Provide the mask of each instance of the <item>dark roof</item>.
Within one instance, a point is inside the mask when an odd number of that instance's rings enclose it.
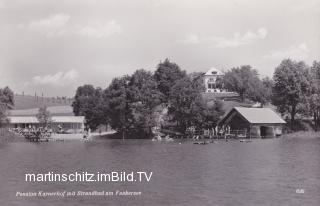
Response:
[[[286,122],[275,112],[272,109],[268,108],[253,108],[239,107],[235,107],[218,123],[220,124],[226,121],[233,112],[237,112],[238,113],[251,124],[285,124]]]

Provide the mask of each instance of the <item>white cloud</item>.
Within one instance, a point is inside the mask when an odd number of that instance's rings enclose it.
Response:
[[[59,36],[63,35],[66,31],[66,25],[68,22],[70,18],[70,15],[61,13],[57,14],[51,15],[48,17],[43,19],[32,21],[28,24],[28,28],[33,30],[37,30],[38,31],[43,32],[49,37],[55,36]]]
[[[33,77],[33,83],[39,85],[50,85],[59,86],[63,86],[71,84],[77,80],[79,76],[78,72],[75,70],[70,70],[66,72],[61,72],[61,71],[54,74],[50,74],[43,76],[37,76]]]
[[[190,34],[186,36],[185,39],[177,41],[180,43],[187,44],[197,44],[201,43],[201,41],[199,37],[195,34]]]
[[[216,42],[216,46],[221,48],[232,47],[238,47],[238,46],[250,44],[258,40],[265,39],[267,35],[267,29],[265,28],[261,28],[257,30],[257,32],[248,31],[243,35],[242,35],[239,33],[235,33],[232,38],[218,37],[213,37],[213,41]]]
[[[28,29],[43,33],[48,37],[54,37],[66,35],[78,35],[93,38],[101,38],[108,37],[112,35],[122,33],[122,28],[116,21],[112,20],[106,23],[100,23],[100,22],[92,24],[82,25],[73,25],[69,23],[71,16],[67,14],[60,13],[58,14],[54,14],[47,17],[43,19],[35,20],[30,22],[26,25],[20,25],[19,28],[28,28]]]
[[[319,12],[320,10],[320,1],[318,0],[310,0],[306,1],[300,1],[296,2],[291,5],[291,10],[294,12]]]
[[[180,43],[191,44],[208,43],[213,44],[217,47],[222,48],[233,48],[245,45],[247,45],[259,40],[265,39],[268,33],[266,28],[261,28],[254,32],[250,30],[249,30],[244,34],[242,35],[238,32],[234,33],[233,37],[230,38],[226,37],[213,36],[209,37],[203,37],[201,38],[194,34],[187,35],[185,39],[179,41]]]
[[[309,50],[306,44],[304,43],[300,43],[302,44],[291,46],[290,48],[282,50],[274,51],[270,52],[269,54],[264,56],[264,58],[277,59],[291,58],[297,60],[305,60],[308,58],[309,54]]]
[[[101,38],[108,37],[114,34],[118,34],[122,32],[122,29],[120,25],[118,24],[113,20],[112,20],[105,24],[97,23],[93,25],[79,26],[77,26],[76,33],[80,35],[95,38]]]

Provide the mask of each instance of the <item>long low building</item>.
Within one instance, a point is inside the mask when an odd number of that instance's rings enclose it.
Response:
[[[282,127],[287,123],[275,112],[269,108],[254,108],[238,107],[234,107],[231,111],[226,114],[219,123],[218,123],[220,127],[227,127],[231,130],[236,131],[245,130],[247,135],[251,137],[274,137],[278,136],[282,134]]]
[[[52,116],[51,118],[50,127],[55,130],[57,130],[60,128],[70,133],[80,133],[84,131],[85,116]],[[9,127],[12,128],[16,128],[20,127],[21,128],[25,128],[30,126],[34,126],[36,127],[41,126],[38,124],[40,124],[38,120],[35,116],[10,116],[8,117],[9,121]]]

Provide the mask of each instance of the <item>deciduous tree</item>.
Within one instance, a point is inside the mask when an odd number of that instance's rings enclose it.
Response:
[[[315,130],[319,130],[320,128],[320,62],[314,61],[312,66],[311,68],[312,82],[310,95],[308,99],[309,110],[309,114],[312,116],[313,116],[315,128]]]
[[[98,87],[99,88],[95,88],[91,85],[85,85],[78,87],[78,88],[72,104],[74,114],[77,116],[85,116],[86,121],[86,125],[92,129],[93,130],[97,128],[100,124],[105,124],[106,120],[103,111],[101,111],[102,97],[102,89]]]
[[[133,114],[134,120],[134,124],[135,128],[139,128],[140,129],[139,133],[147,135],[145,136],[150,136],[152,132],[151,128],[156,126],[156,122],[157,118],[155,111],[156,108],[161,102],[162,93],[157,89],[157,84],[152,73],[142,69],[138,70],[131,76],[129,84],[129,98],[131,101],[131,106]]]
[[[168,109],[168,113],[171,117],[171,121],[176,122],[177,128],[180,132],[184,133],[188,127],[197,125],[197,119],[201,118],[197,115],[201,115],[204,108],[202,103],[202,99],[200,91],[198,86],[194,85],[194,83],[188,76],[177,81],[175,85],[171,88],[169,99],[170,104]]]
[[[36,116],[40,124],[41,125],[45,127],[52,122],[51,115],[50,111],[48,110],[46,105],[41,106],[38,110],[38,114],[37,112]]]
[[[108,115],[110,122],[111,127],[124,135],[128,132],[133,128],[133,118],[131,109],[130,104],[131,100],[129,98],[129,88],[130,76],[124,76],[119,78],[114,78],[109,86],[105,91],[105,97],[108,101]]]
[[[304,107],[302,104],[310,93],[310,77],[309,73],[307,69],[307,65],[303,62],[299,62],[293,61],[289,59],[284,59],[280,64],[275,70],[273,78],[274,80],[274,85],[272,89],[273,93],[272,102],[276,106],[280,113],[284,114],[288,113],[291,118],[291,125],[293,126],[296,114]]]
[[[246,65],[235,68],[233,68],[225,73],[224,80],[224,84],[225,88],[231,91],[239,93],[241,99],[243,102],[245,98],[247,98],[255,101],[261,99],[258,95],[262,86],[261,81],[258,76],[258,72],[254,69],[252,69],[250,65]]]
[[[257,78],[253,84],[254,85],[248,92],[248,98],[253,101],[259,102],[261,104],[261,108],[262,107],[271,101],[273,82],[270,78],[267,77],[261,80]]]
[[[7,117],[8,113],[8,109],[12,109],[14,106],[14,94],[12,90],[8,87],[8,86],[0,90],[0,127],[9,122],[9,120]]]
[[[166,61],[158,63],[157,69],[155,72],[154,76],[156,81],[157,81],[159,91],[163,94],[163,102],[167,102],[169,98],[170,92],[173,86],[178,80],[183,78],[186,77],[186,72],[180,69],[180,67],[175,63],[171,62],[167,59],[164,60]]]
[[[9,109],[13,108],[14,104],[14,94],[12,90],[7,86],[8,87],[6,87],[2,89],[0,89],[0,103],[3,104]]]

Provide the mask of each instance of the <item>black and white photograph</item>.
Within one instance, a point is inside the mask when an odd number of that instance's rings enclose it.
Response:
[[[0,206],[98,206],[103,205],[132,206],[320,206],[320,0],[0,0]]]

